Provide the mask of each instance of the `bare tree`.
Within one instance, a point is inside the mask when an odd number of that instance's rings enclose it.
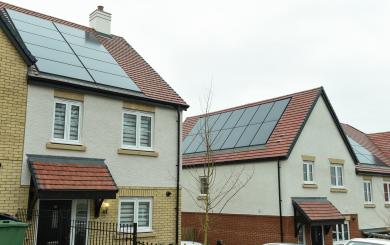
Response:
[[[213,157],[214,153],[212,149],[213,138],[215,137],[211,131],[210,112],[212,97],[212,90],[210,89],[208,94],[205,99],[204,110],[204,115],[198,120],[202,120],[202,125],[200,130],[200,134],[202,138],[202,147],[204,147],[204,159],[202,164],[189,167],[186,167],[190,174],[193,180],[192,185],[184,186],[182,187],[190,196],[193,201],[203,212],[202,229],[204,244],[208,245],[210,225],[210,213],[221,213],[227,205],[248,183],[254,174],[254,168],[247,170],[245,165],[237,169],[231,167],[229,173],[222,176],[218,176],[218,167],[215,163]]]

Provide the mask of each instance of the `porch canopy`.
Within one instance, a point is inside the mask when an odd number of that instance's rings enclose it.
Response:
[[[294,210],[294,220],[295,232],[297,236],[299,230],[301,225],[305,224],[314,225],[324,225],[329,229],[331,225],[340,224],[344,222],[345,220],[344,216],[341,213],[326,197],[292,197],[292,202]]]
[[[37,199],[91,199],[95,200],[95,216],[99,215],[100,207],[104,199],[115,199],[118,188],[108,168],[104,162],[104,159],[69,157],[41,155],[27,155],[27,160],[31,176],[29,199],[28,209],[31,213]]]

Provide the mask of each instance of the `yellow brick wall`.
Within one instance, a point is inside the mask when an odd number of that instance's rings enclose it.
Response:
[[[20,186],[20,178],[23,154],[24,133],[27,95],[27,80],[26,82],[27,67],[20,55],[5,34],[0,27],[0,165],[0,212],[15,214],[18,208],[27,208],[28,188]]]
[[[100,213],[100,217],[96,220],[106,222],[118,222],[118,215],[119,199],[122,197],[152,197],[152,225],[153,233],[138,233],[139,239],[137,240],[148,242],[168,244],[175,244],[175,227],[176,215],[175,211],[176,205],[176,188],[144,187],[119,187],[119,191],[117,195],[117,199],[106,200],[105,202],[109,203],[109,206],[107,214]],[[171,196],[167,197],[166,193],[171,191]],[[92,206],[91,215],[92,217],[94,211]],[[180,231],[180,223],[179,225],[179,233]],[[180,239],[180,232],[179,237]]]

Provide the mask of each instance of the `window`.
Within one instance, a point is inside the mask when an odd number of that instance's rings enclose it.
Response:
[[[153,122],[153,114],[134,111],[128,111],[123,113],[123,123],[122,144],[123,148],[137,149],[144,150],[152,150]]]
[[[55,103],[54,113],[53,128],[53,141],[61,143],[80,143],[80,136],[81,114],[81,102],[74,101],[60,100],[56,100]]]
[[[372,193],[372,185],[371,180],[364,180],[364,199],[365,203],[372,203],[373,198]]]
[[[390,203],[390,182],[385,182],[384,185],[384,193],[385,201],[386,203]]]
[[[303,244],[301,245],[305,244],[305,227],[303,224],[299,227],[297,239],[299,241],[296,243],[301,244]]]
[[[305,183],[313,183],[313,174],[314,162],[310,161],[304,161],[303,164],[303,178]]]
[[[200,179],[200,191],[201,195],[205,195],[208,194],[209,189],[208,180],[207,176],[201,176]]]
[[[330,169],[331,173],[331,185],[335,187],[343,187],[343,166],[341,165],[331,165]]]
[[[152,198],[143,198],[120,198],[119,216],[118,214],[120,226],[122,224],[122,231],[124,226],[129,225],[129,226],[136,222],[137,224],[138,231],[143,232],[148,232],[152,231]]]
[[[344,244],[346,240],[348,240],[350,239],[349,228],[349,224],[348,222],[344,222],[346,223],[334,225],[332,230],[333,242],[335,244]]]

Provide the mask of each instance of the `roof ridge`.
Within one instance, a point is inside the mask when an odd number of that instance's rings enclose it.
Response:
[[[242,105],[232,107],[211,112],[208,113],[208,115],[218,114],[219,113],[226,112],[239,109],[246,108],[252,106],[259,105],[265,103],[269,103],[269,102],[283,99],[295,96],[299,94],[301,94],[318,90],[318,91],[323,90],[323,89],[322,85],[321,87],[317,87],[312,89],[300,91],[285,95],[275,97],[262,100],[254,102],[247,103]],[[186,117],[185,122],[187,119],[191,119],[201,117],[207,114],[205,113],[201,114],[195,115],[194,116]]]

